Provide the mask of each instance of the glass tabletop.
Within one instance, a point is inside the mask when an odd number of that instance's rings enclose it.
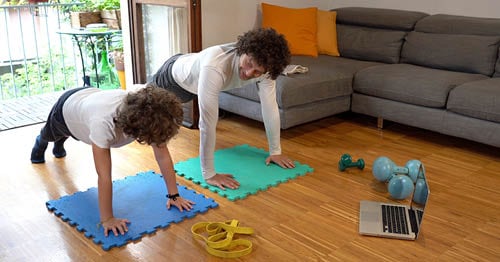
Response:
[[[103,32],[102,29],[97,30],[95,29],[89,30],[91,29],[65,29],[57,31],[57,33],[62,34],[72,35],[79,36],[104,36],[113,34],[117,34],[121,33],[121,30],[111,29],[105,29]]]

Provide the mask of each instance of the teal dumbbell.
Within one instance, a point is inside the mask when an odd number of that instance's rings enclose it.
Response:
[[[338,165],[338,167],[340,171],[344,171],[347,168],[353,167],[357,167],[358,169],[363,170],[365,166],[365,163],[363,159],[361,159],[361,158],[354,162],[352,161],[352,157],[348,154],[343,154],[340,159]]]

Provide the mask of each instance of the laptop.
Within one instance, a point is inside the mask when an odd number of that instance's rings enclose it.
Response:
[[[420,165],[418,173],[417,182],[420,186],[415,186],[409,205],[394,203],[388,203],[363,200],[360,202],[359,233],[365,235],[392,238],[410,240],[417,240],[420,231],[425,208],[430,192],[423,165]]]

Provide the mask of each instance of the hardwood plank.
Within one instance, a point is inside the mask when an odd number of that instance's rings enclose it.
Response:
[[[29,126],[0,132],[1,158],[0,181],[0,261],[133,261],[137,260],[152,261],[162,260],[183,261],[221,261],[206,252],[202,243],[191,237],[190,228],[195,222],[238,219],[242,225],[255,228],[255,235],[241,237],[251,240],[254,246],[253,253],[233,261],[285,261],[418,260],[459,260],[492,261],[500,259],[499,219],[500,215],[500,151],[496,148],[415,128],[387,122],[382,130],[377,129],[375,118],[350,113],[328,118],[282,131],[282,146],[284,153],[296,160],[314,168],[314,172],[240,200],[233,202],[178,176],[178,182],[215,199],[219,203],[219,207],[163,229],[125,246],[105,251],[46,209],[44,202],[96,186],[97,181],[90,146],[71,139],[66,142],[67,158],[53,159],[50,144],[44,165],[33,165],[28,161],[34,139],[42,125]],[[425,165],[431,194],[420,238],[415,242],[362,236],[358,234],[359,201],[363,199],[390,201],[386,185],[375,180],[371,172],[372,162],[381,155],[387,156],[401,166],[411,159],[420,159]],[[267,150],[267,143],[262,123],[225,113],[218,126],[217,149],[247,144]],[[114,180],[143,171],[159,170],[149,147],[134,143],[125,147],[112,150]],[[198,156],[199,131],[183,128],[181,132],[169,145],[175,162]],[[337,165],[342,153],[350,153],[354,159],[363,158],[366,164],[364,171],[353,167],[340,173]]]

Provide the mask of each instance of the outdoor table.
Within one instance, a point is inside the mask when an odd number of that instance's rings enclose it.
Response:
[[[83,28],[81,29],[71,29],[61,30],[57,31],[57,33],[71,36],[77,45],[80,55],[82,65],[84,86],[90,86],[90,76],[86,75],[85,63],[83,58],[82,45],[88,45],[92,51],[92,61],[94,68],[96,76],[97,88],[99,88],[99,78],[98,74],[97,63],[96,44],[99,38],[103,38],[106,42],[110,40],[113,35],[121,34],[121,30],[115,30],[107,29],[104,31],[94,31]]]

